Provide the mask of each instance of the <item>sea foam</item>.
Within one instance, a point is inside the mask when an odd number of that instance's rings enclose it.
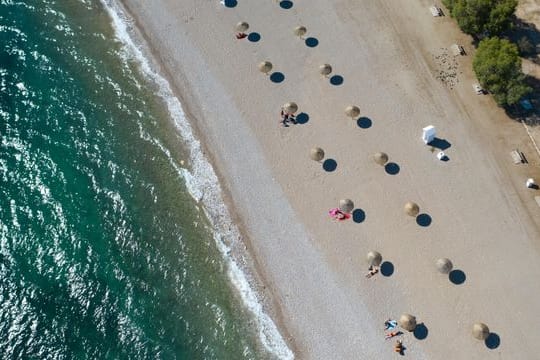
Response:
[[[272,319],[266,314],[256,292],[250,284],[248,277],[241,267],[230,255],[231,249],[227,242],[231,243],[240,237],[239,231],[232,221],[229,213],[224,203],[218,179],[212,167],[203,154],[200,143],[195,137],[178,98],[174,95],[167,80],[153,69],[149,60],[137,44],[130,29],[133,23],[126,14],[121,5],[114,1],[108,0],[101,1],[111,18],[116,37],[123,45],[125,53],[128,57],[137,61],[143,74],[159,87],[159,96],[166,102],[168,110],[184,141],[188,145],[190,154],[191,171],[177,165],[164,147],[160,146],[166,153],[174,167],[183,178],[190,194],[197,201],[201,201],[205,212],[213,227],[216,244],[227,264],[229,278],[239,293],[247,309],[254,315],[258,329],[260,341],[269,352],[280,359],[293,359],[294,355],[286,344]]]

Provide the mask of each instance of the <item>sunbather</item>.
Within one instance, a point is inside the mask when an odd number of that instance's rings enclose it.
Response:
[[[404,334],[400,331],[393,331],[389,333],[388,332],[385,336],[385,339],[390,339],[396,336],[398,336]]]
[[[386,330],[391,330],[397,327],[397,321],[389,319],[384,323],[385,329]]]
[[[351,215],[346,213],[342,211],[338,208],[334,208],[329,211],[329,214],[334,220],[341,221],[349,219]]]
[[[379,272],[379,267],[377,266],[373,266],[373,265],[368,268],[368,273],[366,274],[366,278],[371,278],[371,277]]]

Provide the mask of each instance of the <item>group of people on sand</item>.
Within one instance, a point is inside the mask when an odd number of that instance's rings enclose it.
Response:
[[[386,340],[394,338],[394,337],[403,335],[403,332],[397,330],[397,325],[398,325],[396,320],[389,319],[384,322],[385,332],[386,330],[385,337]],[[403,345],[402,340],[398,339],[394,345],[394,352],[395,352],[401,355],[405,355],[404,354],[405,347]]]
[[[368,273],[366,274],[366,278],[370,278],[379,272],[380,267],[375,265],[370,265],[368,269]]]
[[[288,127],[289,126],[288,123],[297,124],[296,118],[295,118],[294,114],[288,113],[282,108],[281,111],[281,118],[280,122],[284,127]]]

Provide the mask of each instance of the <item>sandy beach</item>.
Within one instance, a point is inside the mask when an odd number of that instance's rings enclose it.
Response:
[[[392,343],[384,339],[383,322],[388,318],[397,318],[403,313],[411,313],[424,325],[422,334],[404,333],[405,356],[414,359],[537,359],[535,323],[540,322],[540,314],[535,309],[540,295],[539,218],[533,190],[524,188],[526,177],[540,178],[539,159],[520,123],[508,119],[489,96],[476,96],[472,90],[472,45],[449,17],[433,18],[427,1],[295,0],[291,9],[284,9],[275,1],[240,1],[233,7],[225,7],[217,0],[123,0],[124,4],[180,99],[218,174],[231,212],[244,232],[248,260],[270,313],[297,359],[384,359],[393,357]],[[449,161],[443,162],[421,141],[421,129],[433,124],[445,145]],[[327,212],[345,197],[355,201],[355,221],[333,223]],[[297,102],[305,123],[283,128],[279,123],[280,106],[289,101]],[[464,276],[457,285],[435,270],[435,260],[447,256]],[[366,280],[366,253],[372,249],[382,253],[386,271]],[[318,145],[338,164],[334,171],[325,171],[322,165],[309,159],[309,150]],[[278,84],[258,71],[257,63],[268,59],[285,78]],[[488,345],[471,337],[472,323],[485,322],[493,334]],[[384,150],[395,165],[393,175],[372,161],[372,154]],[[318,73],[318,66],[328,62],[344,82],[336,86]],[[528,167],[515,167],[508,153],[518,145],[530,161]],[[318,44],[312,47],[293,35],[293,28],[303,24]],[[402,212],[406,201],[418,202],[422,216],[419,223]],[[247,20],[253,37],[240,40],[235,39],[234,24]],[[465,46],[468,55],[454,59],[447,47],[458,41]],[[355,104],[362,109],[359,122],[344,116],[344,107]],[[446,84],[436,77],[443,72]]]

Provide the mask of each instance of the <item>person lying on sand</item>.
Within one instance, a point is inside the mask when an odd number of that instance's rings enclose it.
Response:
[[[385,330],[391,330],[397,327],[397,321],[395,320],[388,319],[388,320],[384,322]]]
[[[293,114],[286,113],[282,108],[281,112],[281,116],[282,120],[280,121],[284,127],[288,127],[288,122],[295,124],[297,123],[295,118]]]
[[[366,278],[371,278],[371,277],[379,272],[379,268],[380,267],[371,265],[368,269],[368,273],[366,274]]]
[[[385,336],[385,339],[390,339],[396,336],[398,336],[404,334],[400,331],[394,331],[389,333],[388,332]]]
[[[236,36],[237,39],[243,39],[247,37],[248,35],[244,33],[237,33]]]
[[[343,221],[348,219],[350,218],[350,214],[348,214],[342,211],[338,208],[334,208],[329,211],[329,215],[335,220],[339,221]]]

